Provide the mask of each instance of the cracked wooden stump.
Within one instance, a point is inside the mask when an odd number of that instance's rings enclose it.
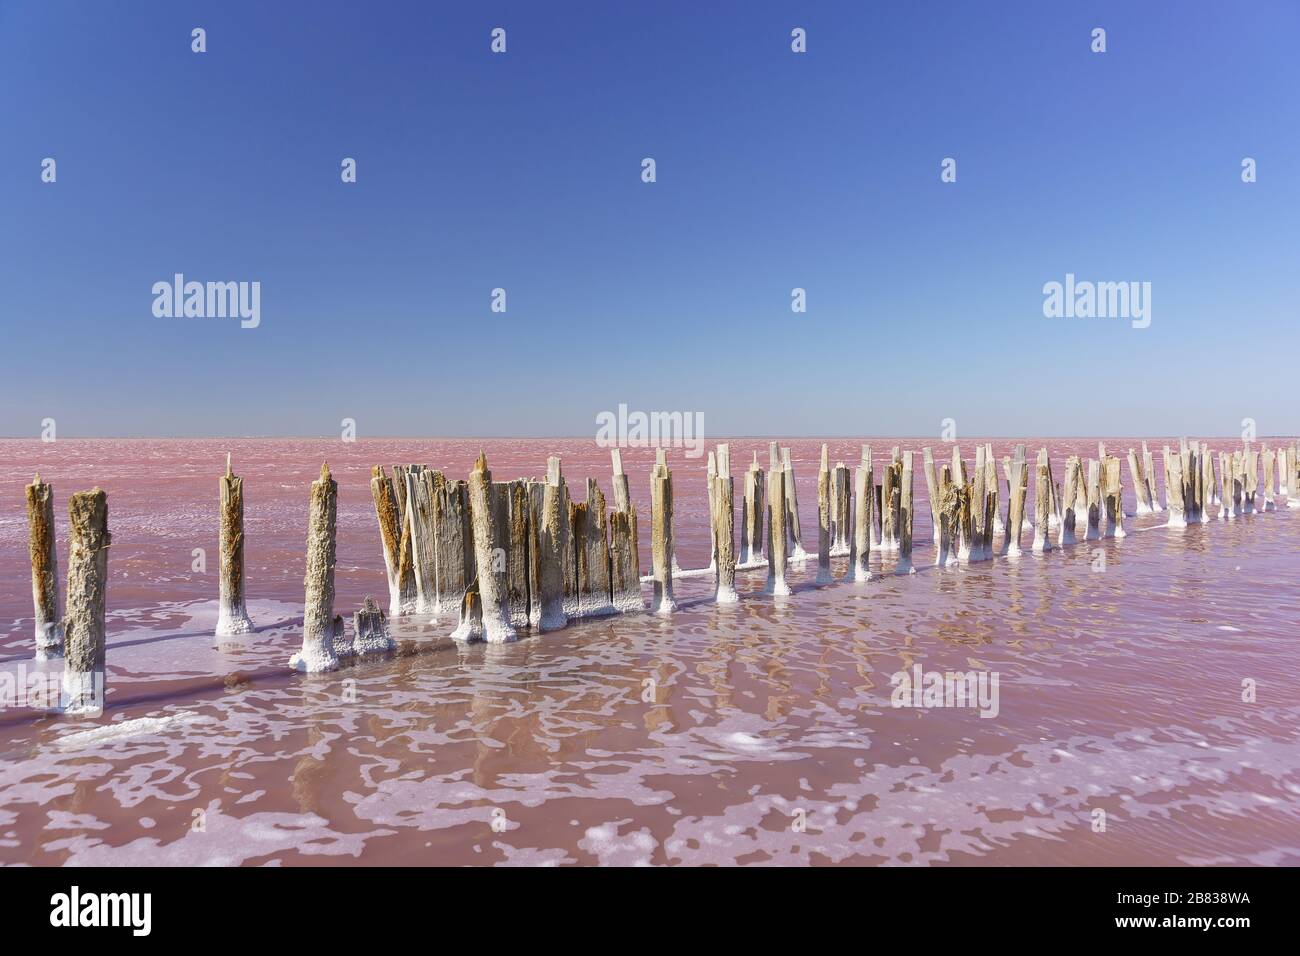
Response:
[[[395,616],[411,613],[415,610],[417,593],[409,530],[404,520],[403,504],[406,497],[406,469],[395,465],[392,478],[387,474],[383,466],[375,466],[372,470],[371,489],[380,531],[390,596],[390,613]]]
[[[1103,467],[1105,526],[1104,538],[1124,538],[1126,534],[1123,525],[1122,490],[1121,466],[1119,457],[1107,456],[1104,460]]]
[[[218,618],[215,633],[219,636],[230,636],[248,633],[254,629],[246,609],[244,547],[244,507],[241,478],[233,474],[230,457],[228,453],[225,474],[219,478],[219,593]]]
[[[722,444],[717,447],[715,472],[711,479],[711,492],[710,496],[711,518],[716,553],[715,572],[715,601],[719,604],[733,604],[739,602],[735,586],[736,557],[734,534],[734,482],[730,472],[729,445]]]
[[[853,581],[867,581],[871,579],[870,562],[874,524],[875,500],[872,455],[870,445],[863,445],[860,460],[855,477],[855,490],[858,503],[855,518],[853,555],[850,564]]]
[[[902,453],[901,461],[898,465],[898,549],[898,557],[894,573],[915,573],[913,562],[913,524],[914,520],[913,473],[913,452],[907,451]]]
[[[1051,480],[1050,461],[1047,449],[1043,447],[1038,454],[1035,469],[1035,494],[1034,507],[1035,513],[1034,532],[1032,542],[1032,552],[1041,554],[1051,550],[1052,546],[1049,533],[1050,528]],[[1117,465],[1119,459],[1114,459]]]
[[[437,581],[437,560],[435,500],[445,480],[440,472],[422,467],[413,466],[405,475],[407,487],[405,517],[405,531],[410,543],[412,568],[415,590],[413,609],[416,613],[436,614],[440,611]]]
[[[32,590],[34,610],[34,622],[35,660],[40,661],[62,658],[64,653],[64,634],[58,611],[58,583],[53,496],[53,488],[36,474],[33,483],[25,487],[29,533],[29,551],[32,574]]]
[[[568,523],[560,458],[552,456],[548,460],[547,478],[544,486],[537,538],[539,547],[538,564],[538,575],[540,595],[539,630],[544,632],[564,628],[568,620],[564,607],[564,536]]]
[[[107,523],[106,493],[97,487],[91,491],[74,494],[69,501],[69,561],[63,627],[66,658],[63,677],[63,705],[67,713],[97,714],[103,711],[105,690],[107,561],[112,539]]]
[[[482,638],[489,643],[502,643],[514,640],[517,634],[511,623],[506,600],[507,547],[508,543],[508,494],[495,488],[484,454],[481,452],[467,480],[470,517],[475,563]],[[472,615],[463,627],[458,626],[451,636],[456,640],[467,641],[476,638]]]
[[[319,479],[311,484],[306,556],[304,618],[302,648],[290,658],[289,667],[310,673],[334,670],[339,666],[334,646],[336,636],[341,633],[342,619],[334,616],[336,548],[337,484],[332,477],[327,464],[323,464]]]
[[[1009,556],[1018,556],[1022,553],[1020,543],[1024,519],[1024,510],[1027,496],[1028,472],[1025,456],[1025,445],[1017,444],[1007,472],[1008,476],[1008,510],[1006,522],[1006,535],[1002,552]]]
[[[821,457],[817,480],[818,496],[818,569],[817,584],[826,584],[832,581],[830,565],[833,518],[833,506],[831,494],[831,473],[829,468],[828,449],[824,443],[821,449]]]
[[[1076,535],[1078,515],[1077,504],[1080,489],[1083,484],[1082,468],[1080,459],[1076,454],[1067,458],[1065,469],[1065,478],[1062,494],[1062,504],[1063,510],[1061,523],[1058,532],[1058,545],[1062,546],[1076,543],[1077,539]]]
[[[789,559],[793,561],[802,562],[807,560],[809,556],[802,543],[802,531],[799,514],[797,494],[789,447],[781,448],[781,466],[785,474],[786,511],[788,531],[787,543]]]
[[[380,656],[395,652],[397,645],[390,635],[386,615],[371,596],[366,596],[362,608],[353,613],[353,640],[351,646],[352,654],[359,657]]]
[[[755,451],[754,457],[745,474],[742,502],[741,546],[740,557],[740,564],[752,564],[762,560],[763,537],[765,477]]]
[[[587,500],[580,505],[573,506],[574,551],[575,555],[579,617],[604,616],[615,613],[611,592],[609,537],[605,498],[594,478],[588,478],[587,483]]]
[[[766,495],[768,504],[766,548],[768,556],[768,569],[766,593],[778,596],[791,594],[790,589],[786,581],[787,547],[785,473],[779,465],[768,472]]]
[[[668,614],[676,610],[677,605],[674,599],[672,573],[674,561],[673,520],[673,494],[671,470],[667,467],[665,450],[657,448],[656,459],[651,479],[652,523],[652,567],[654,591],[652,601],[652,609],[655,613]]]

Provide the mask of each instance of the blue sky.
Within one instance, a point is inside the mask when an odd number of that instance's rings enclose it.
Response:
[[[1300,193],[1300,6],[1292,2],[1220,3],[218,3],[0,2],[0,376],[0,435],[34,437],[52,416],[61,435],[334,435],[349,416],[361,435],[594,435],[596,414],[618,408],[703,412],[709,435],[938,434],[942,418],[956,418],[958,435],[1236,434],[1248,415],[1264,435],[1300,432],[1295,390]],[[1044,317],[1042,285],[1070,272],[1085,280],[1152,282],[1152,322]],[[261,282],[261,323],[153,316],[151,286],[179,272],[194,280]],[[357,159],[358,182],[340,182],[342,157]],[[489,32],[507,29],[507,53],[491,54]],[[792,28],[807,29],[808,53],[790,51]],[[193,27],[206,28],[208,53],[190,52]],[[1092,28],[1107,29],[1107,53],[1090,52]],[[957,159],[957,183],[940,182],[942,158]],[[793,287],[807,289],[807,313],[790,312]],[[1257,160],[1258,183],[1241,183],[1240,162]],[[43,158],[57,159],[57,183],[40,182]],[[494,287],[507,289],[507,313],[489,310]],[[642,158],[656,159],[657,183],[641,182]]]

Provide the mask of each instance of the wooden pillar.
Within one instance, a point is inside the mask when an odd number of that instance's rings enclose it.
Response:
[[[716,452],[710,451],[707,456],[706,479],[706,488],[708,504],[710,547],[710,560],[708,568],[709,573],[714,577],[716,583],[717,573],[718,547],[715,523],[713,518],[716,504],[715,500],[717,468]]]
[[[986,529],[984,525],[985,511],[985,503],[988,489],[987,456],[985,445],[977,443],[971,491],[972,540],[970,560],[975,561],[984,560],[992,556],[985,553],[985,539],[992,531],[991,527]]]
[[[615,613],[611,595],[609,542],[605,499],[594,477],[587,480],[587,498],[574,525],[579,534],[575,539],[575,552],[579,593],[579,617],[604,616]]]
[[[854,548],[851,562],[853,579],[858,582],[871,580],[870,557],[875,520],[874,515],[875,507],[873,463],[870,446],[864,444],[856,474],[857,511],[855,517]],[[825,446],[823,446],[823,469],[826,468]]]
[[[851,554],[852,536],[852,487],[849,469],[844,462],[837,462],[832,472],[833,533],[832,556],[847,556]]]
[[[548,473],[543,493],[538,534],[539,551],[538,562],[538,575],[540,594],[539,630],[545,632],[565,627],[568,620],[564,607],[564,552],[563,541],[567,524],[567,507],[564,500],[564,489],[560,458],[552,456],[548,460]],[[631,533],[632,555],[635,562],[635,525],[634,518]]]
[[[439,602],[437,586],[437,555],[434,510],[435,488],[443,478],[439,472],[420,466],[411,466],[405,476],[407,490],[404,514],[405,533],[410,543],[412,575],[415,587],[414,612],[432,614],[437,609]]]
[[[895,455],[882,472],[881,499],[881,550],[885,553],[896,551],[898,546],[898,533],[899,493],[897,487],[902,472]]]
[[[1131,447],[1128,451],[1128,464],[1135,491],[1136,507],[1136,514],[1141,515],[1152,513],[1149,486],[1146,480],[1146,476],[1138,459],[1137,451]]]
[[[802,562],[807,560],[809,556],[802,542],[802,532],[798,504],[797,492],[789,448],[784,446],[781,450],[782,468],[785,473],[786,510],[788,530],[789,560]]]
[[[914,506],[913,489],[913,452],[907,451],[902,454],[901,466],[899,470],[900,478],[899,501],[899,535],[898,560],[896,564],[896,573],[915,573],[912,557]]]
[[[767,477],[768,529],[766,541],[768,557],[768,572],[766,592],[775,595],[787,595],[791,593],[785,579],[787,555],[786,504],[785,481],[786,474],[777,462],[776,467],[771,468]]]
[[[1183,476],[1181,456],[1171,454],[1169,447],[1166,445],[1163,450],[1166,508],[1169,512],[1168,527],[1186,527],[1185,481]]]
[[[1062,502],[1063,511],[1061,524],[1059,530],[1058,545],[1076,544],[1077,518],[1078,520],[1077,503],[1080,488],[1083,483],[1082,467],[1078,456],[1069,456],[1066,463]]]
[[[1123,525],[1122,484],[1120,459],[1116,456],[1107,456],[1104,460],[1104,498],[1106,523],[1105,538],[1124,538],[1126,534]]]
[[[765,479],[755,451],[754,458],[745,475],[742,508],[741,547],[740,562],[747,565],[761,561],[762,555]]]
[[[1050,523],[1049,515],[1052,494],[1051,485],[1050,459],[1046,448],[1041,448],[1038,456],[1035,469],[1035,499],[1034,504],[1035,514],[1034,533],[1032,541],[1032,552],[1040,554],[1051,550],[1052,545],[1049,537]],[[1114,459],[1117,465],[1119,459]]]
[[[720,444],[717,448],[715,473],[711,479],[711,522],[717,553],[715,587],[715,599],[718,604],[735,604],[738,600],[735,585],[736,557],[734,531],[734,483],[730,473],[729,444]]]
[[[630,500],[628,476],[624,472],[621,460],[621,453],[619,449],[611,449],[612,467],[613,511],[628,511],[630,507]]]
[[[64,653],[64,637],[58,611],[58,588],[57,559],[52,485],[43,482],[37,473],[32,484],[26,486],[26,499],[29,530],[29,551],[32,573],[32,589],[34,609],[35,660],[40,661],[62,658]]]
[[[219,591],[218,616],[215,632],[217,636],[231,636],[251,632],[253,626],[246,609],[245,589],[242,478],[233,474],[229,453],[226,462],[226,472],[219,480]]]
[[[478,598],[481,603],[482,638],[491,643],[502,643],[516,639],[517,634],[511,622],[507,601],[508,533],[508,489],[503,485],[495,486],[484,455],[481,451],[467,481],[471,528],[475,560]],[[452,634],[453,639],[468,641],[478,636],[472,623],[463,622]]]
[[[337,669],[338,661],[334,647],[335,637],[342,637],[342,619],[334,614],[336,547],[337,486],[327,465],[323,463],[319,479],[311,484],[306,554],[304,619],[302,648],[290,659],[289,666],[303,672],[321,672]]]
[[[1220,520],[1227,520],[1233,517],[1232,512],[1232,471],[1231,454],[1220,452],[1219,456],[1220,496],[1220,508],[1218,516]]]
[[[942,491],[938,481],[932,450],[930,447],[923,447],[923,469],[926,486],[927,499],[932,525],[932,542],[937,554],[940,549],[940,517],[942,510]]]
[[[1024,518],[1024,509],[1027,492],[1028,474],[1025,456],[1025,446],[1019,443],[1015,448],[1008,472],[1008,514],[1006,524],[1006,535],[1003,552],[1011,557],[1021,555],[1020,541]]]
[[[465,593],[476,575],[476,567],[473,555],[472,535],[469,531],[469,510],[467,485],[465,481],[449,479],[438,472],[433,472],[429,478],[433,510],[433,529],[436,573],[435,602],[431,610],[438,617],[461,613]]]
[[[409,531],[404,522],[403,502],[406,496],[405,469],[394,465],[394,476],[390,479],[381,465],[372,469],[371,489],[379,525],[390,594],[390,614],[396,616],[410,613],[415,610],[417,594]]]
[[[820,466],[818,473],[818,514],[819,518],[818,557],[818,584],[827,584],[832,582],[830,562],[832,543],[832,528],[834,521],[834,506],[832,501],[831,478],[827,444],[822,444]]]
[[[379,608],[372,597],[366,596],[362,608],[353,613],[353,639],[350,652],[359,657],[376,656],[391,653],[397,649],[397,645],[390,635],[388,623],[383,610]]]
[[[673,521],[673,497],[671,473],[666,463],[665,449],[659,448],[656,453],[657,457],[651,480],[652,522],[652,554],[654,590],[652,610],[661,614],[667,614],[676,610],[677,606],[673,596],[672,570],[674,545],[672,525]]]
[[[74,494],[69,501],[69,561],[64,625],[65,661],[63,680],[63,702],[68,713],[98,714],[103,711],[105,693],[107,560],[112,540],[107,523],[106,493],[97,487],[91,491]]]
[[[532,623],[534,602],[531,587],[536,578],[530,489],[527,480],[517,479],[504,484],[506,497],[505,518],[507,529],[506,576],[506,599],[511,625],[517,629],[528,626]],[[608,558],[606,554],[606,603],[608,603]]]
[[[1293,441],[1287,451],[1287,487],[1284,491],[1288,496],[1288,508],[1300,508],[1300,445]]]

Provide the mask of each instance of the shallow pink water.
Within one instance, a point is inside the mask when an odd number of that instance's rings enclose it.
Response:
[[[347,614],[369,593],[386,605],[386,588],[367,476],[372,463],[422,462],[463,477],[481,445],[467,440],[0,441],[0,669],[14,671],[31,653],[31,605],[22,489],[36,469],[56,486],[61,572],[66,569],[66,496],[98,484],[110,493],[109,708],[93,721],[0,710],[0,863],[914,863],[1053,864],[1294,863],[1300,861],[1300,773],[1297,758],[1300,509],[1171,531],[1156,517],[1127,519],[1128,537],[952,569],[934,569],[918,454],[915,575],[815,586],[816,562],[792,567],[790,599],[763,596],[764,572],[740,573],[738,607],[713,605],[709,578],[679,579],[680,612],[666,620],[643,614],[583,623],[504,646],[454,646],[446,624],[402,619],[393,628],[411,654],[318,677],[295,676],[284,666],[300,639],[307,486],[327,458],[340,484],[337,610]],[[249,605],[259,631],[230,646],[215,645],[216,488],[227,448],[245,479]],[[927,670],[988,670],[1000,676],[999,710],[891,708],[890,675],[919,663]],[[496,479],[543,474],[546,454],[560,453],[573,487],[591,474],[609,494],[609,454],[588,440],[483,441]],[[704,461],[673,452],[679,562],[685,569],[708,564]],[[817,440],[791,441],[806,546],[815,550]],[[648,570],[649,449],[623,453],[642,523],[642,570]],[[1048,441],[1058,479],[1066,454],[1096,455],[1096,439]],[[731,452],[737,480],[754,451],[766,463],[767,440],[734,439]],[[856,465],[860,441],[834,439],[830,455]],[[873,439],[878,464],[894,443],[920,452],[918,439]],[[207,549],[208,573],[191,572],[193,548]],[[1242,702],[1243,680],[1255,681],[1257,701]]]

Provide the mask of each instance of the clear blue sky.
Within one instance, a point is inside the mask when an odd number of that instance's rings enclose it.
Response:
[[[1300,351],[1300,6],[1295,3],[845,3],[76,3],[0,1],[0,435],[36,437],[43,417],[56,418],[60,435],[336,435],[345,416],[365,435],[594,435],[596,413],[618,408],[704,412],[707,434],[938,434],[941,418],[956,418],[959,434],[1235,433],[1248,415],[1265,435],[1300,432],[1295,382]],[[247,331],[231,320],[154,318],[151,286],[178,271],[190,279],[261,281],[261,327]],[[1152,282],[1152,327],[1137,331],[1121,319],[1045,319],[1041,286],[1070,272],[1082,279]],[[505,27],[509,52],[492,55],[489,31]],[[790,52],[791,28],[807,28],[808,53]],[[358,183],[340,182],[341,158],[357,159]],[[807,289],[808,313],[790,312],[791,288]],[[192,27],[207,29],[208,53],[190,52]],[[507,289],[508,313],[489,311],[492,288]],[[958,160],[958,182],[940,183],[942,158]],[[1240,182],[1244,156],[1258,160],[1258,183]],[[58,183],[40,182],[42,158],[56,158]],[[1090,52],[1090,30],[1107,29],[1107,53]],[[656,159],[658,182],[641,183],[642,158]]]

